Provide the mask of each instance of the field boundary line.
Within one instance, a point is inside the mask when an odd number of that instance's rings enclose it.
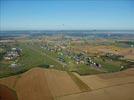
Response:
[[[76,93],[68,94],[56,97],[58,98],[66,96],[75,95],[85,93],[92,92],[103,89],[112,87],[116,86],[114,87],[119,86],[130,84],[134,84],[134,82],[126,82],[128,83],[123,83],[114,85],[101,88],[95,89],[94,89],[91,91],[78,92]],[[56,98],[56,100],[57,100],[57,99]]]
[[[82,92],[88,91],[92,91],[90,87],[80,79],[74,74],[72,72],[68,72],[68,74],[75,83],[79,88]]]

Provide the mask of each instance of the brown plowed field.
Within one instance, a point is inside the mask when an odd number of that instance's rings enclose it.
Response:
[[[48,86],[48,84],[46,78],[45,71],[41,69],[40,69],[36,68],[38,69],[33,69],[27,72],[21,76],[21,77],[16,84],[15,88],[17,92],[17,94],[19,98],[19,100],[42,100],[44,98],[47,100],[53,100],[53,98]]]
[[[0,79],[0,84],[2,84],[11,88],[15,90],[16,90],[19,100],[52,100],[58,96],[66,95],[76,93],[82,92],[79,89],[79,88],[66,72],[54,70],[49,70],[41,68],[34,68],[25,73],[18,76],[17,75],[15,76]]]
[[[0,85],[0,100],[17,100],[17,97],[16,92],[6,86],[2,85]]]
[[[0,79],[0,84],[2,84],[8,86],[8,87],[13,89],[15,82],[16,84],[17,78],[19,76],[10,76],[12,77],[8,77]]]
[[[45,71],[47,72],[45,73],[47,77],[46,77],[48,84],[49,87],[51,92],[55,98],[55,96],[60,96],[70,94],[77,93],[81,92],[79,88],[71,78],[68,74],[69,73],[61,71],[55,70],[47,70],[49,71]]]

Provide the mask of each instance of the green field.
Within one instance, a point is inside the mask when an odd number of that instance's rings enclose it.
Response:
[[[8,61],[8,63],[7,64],[3,64],[1,60],[0,64],[1,64],[0,70],[1,68],[0,73],[0,77],[2,77],[16,74],[21,73],[30,69],[30,68],[37,67],[44,67],[44,68],[48,66],[46,65],[53,65],[55,69],[58,69],[63,70],[63,68],[62,64],[61,64],[58,62],[52,59],[43,53],[36,45],[32,45],[27,43],[20,43],[19,42],[18,47],[22,49],[22,53],[21,57],[18,58],[17,64],[21,65],[19,67],[19,69],[13,69],[8,66],[14,61]]]
[[[68,67],[69,71],[74,72],[76,72],[81,75],[89,75],[102,73],[105,71],[98,70],[89,66],[88,66],[84,64],[80,64],[76,65],[77,64],[73,64]]]
[[[64,71],[65,70],[73,72],[76,72],[81,75],[85,75],[98,74],[103,72],[105,71],[98,70],[94,68],[91,68],[91,67],[84,64],[77,64],[79,65],[75,64],[75,63],[71,58],[67,58],[69,57],[63,55],[64,59],[65,57],[65,62],[67,65],[68,66],[64,67]],[[43,50],[46,54],[47,52],[47,54],[55,59],[57,59],[58,55],[59,54],[55,52],[51,52],[47,50]]]
[[[92,67],[88,65],[84,64],[76,64],[76,62],[71,58],[69,56],[63,55],[62,56],[65,60],[65,62],[62,62],[57,59],[59,56],[58,52],[51,51],[41,48],[41,44],[40,42],[36,42],[31,40],[32,41],[22,42],[18,42],[17,45],[13,45],[13,47],[17,47],[22,49],[22,53],[20,57],[13,61],[8,61],[0,60],[0,77],[3,77],[17,74],[22,73],[34,67],[52,68],[54,69],[68,71],[72,72],[76,72],[81,75],[85,75],[98,74],[108,72],[115,72],[120,71],[120,67],[123,63],[123,61],[117,60],[111,60],[106,58],[96,57],[93,56],[93,61],[97,63],[101,64],[102,67],[100,68]],[[17,68],[12,68],[8,67],[14,62],[15,62],[20,66]],[[2,53],[2,50],[1,51]]]
[[[107,72],[113,72],[120,71],[120,67],[122,63],[121,61],[115,61],[107,59],[103,60],[101,59],[103,58],[96,58],[98,57],[94,58],[94,61],[101,64],[102,65],[102,69],[103,69]]]
[[[18,61],[28,67],[38,67],[40,65],[44,64],[48,64],[51,65],[49,64],[57,66],[62,66],[60,64],[54,61],[45,55],[40,49],[30,45],[26,44],[21,44],[20,47],[21,48],[23,49],[23,53],[21,59]]]

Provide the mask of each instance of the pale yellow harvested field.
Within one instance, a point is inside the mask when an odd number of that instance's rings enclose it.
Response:
[[[104,53],[109,53],[118,54],[124,56],[125,58],[134,60],[134,55],[133,57],[134,53],[134,49],[132,48],[121,48],[113,46],[95,46],[97,47],[93,47],[95,51],[97,51],[101,53],[101,52]]]
[[[125,58],[134,60],[134,48],[126,48],[128,49],[123,49],[119,54],[123,55]]]
[[[92,89],[96,89],[104,87],[108,86],[107,85],[104,80],[100,79],[98,76],[94,75],[85,76],[81,76],[77,74],[76,73],[74,74],[78,76],[76,77],[78,77]]]
[[[75,51],[86,51],[88,53],[92,54],[97,53],[101,55],[102,54],[109,53],[118,54],[124,56],[125,58],[134,60],[134,55],[133,57],[134,53],[134,48],[122,48],[114,46],[97,46],[87,45],[89,46],[85,45],[81,45],[83,46],[77,46],[79,47],[76,46],[72,49]]]
[[[123,84],[130,83],[134,82],[134,69],[130,69],[120,72],[107,74],[97,75],[83,76],[81,76],[77,74],[76,75],[84,82],[92,89],[94,89],[92,90],[102,88],[106,87],[109,87],[114,85]]]
[[[47,71],[46,72],[46,76],[48,77],[46,77],[48,84],[49,87],[51,92],[52,93],[54,97],[59,96],[70,94],[82,92],[79,90],[79,88],[70,77],[67,72],[60,71],[56,70],[49,70]]]
[[[132,69],[128,69],[120,72],[112,73],[103,74],[97,75],[102,79],[107,79],[118,78],[122,78],[132,76],[134,76],[134,68],[130,68]],[[116,76],[116,77],[115,78],[115,76]]]
[[[125,84],[123,85],[116,86],[112,87],[106,88],[95,90],[91,92],[88,92],[77,94],[66,96],[61,97],[57,100],[134,100],[134,84]]]
[[[120,53],[123,49],[124,51],[124,49],[116,47],[117,46],[95,46],[90,45],[86,46],[81,46],[81,48],[76,48],[78,47],[74,48],[75,50],[86,51],[90,53],[110,53],[119,54],[119,51]]]
[[[134,56],[130,54],[131,55],[126,55],[125,58],[127,59],[134,60]]]

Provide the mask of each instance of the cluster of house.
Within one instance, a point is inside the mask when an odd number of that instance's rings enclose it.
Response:
[[[45,48],[43,49],[50,51],[48,52],[53,52],[58,53],[59,56],[57,58],[58,60],[65,63],[64,55],[63,54],[63,49],[65,49],[61,46],[56,46],[44,45],[45,46],[41,46],[41,48]]]
[[[101,66],[101,64],[94,62],[91,57],[88,56],[83,53],[78,53],[80,54],[75,54],[75,56],[73,57],[77,65],[78,64],[84,64],[94,67],[100,68]]]
[[[63,50],[59,47],[57,46],[52,47],[54,46],[45,45],[40,47],[43,48],[46,50],[53,52],[53,51],[56,52]]]
[[[87,56],[84,52],[78,53],[76,53],[66,49],[67,48],[63,45],[54,46],[50,45],[52,46],[48,45],[45,45],[41,47],[51,52],[55,52],[58,53],[59,56],[57,58],[58,60],[64,63],[65,63],[65,56],[70,58],[77,64],[84,64],[95,67],[100,68],[101,66],[101,64],[97,63],[94,62],[91,58],[92,57]]]
[[[21,56],[22,50],[23,49],[17,48],[11,48],[11,50],[9,52],[8,50],[4,57],[5,60],[15,60],[17,57]]]
[[[107,58],[111,59],[112,60],[117,60],[125,58],[124,57],[124,56],[117,54],[110,53],[106,53],[104,56]]]

